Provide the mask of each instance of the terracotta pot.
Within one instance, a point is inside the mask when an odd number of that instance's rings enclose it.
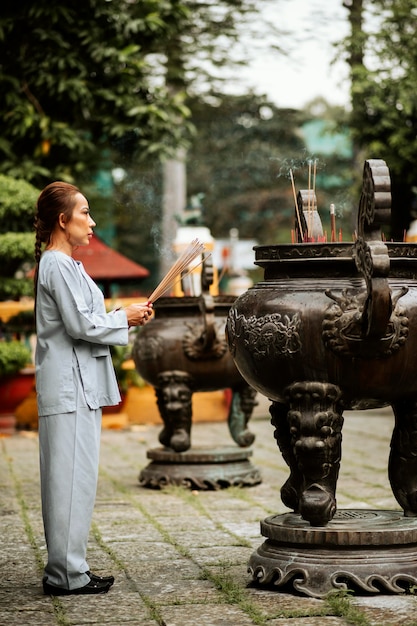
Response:
[[[0,414],[6,415],[9,414],[13,414],[18,405],[25,399],[33,388],[35,383],[34,368],[26,368],[17,373],[0,379]]]
[[[34,368],[26,368],[17,373],[0,379],[0,433],[5,434],[13,434],[16,429],[17,420],[15,414],[17,408],[23,402],[33,389],[35,384]]]

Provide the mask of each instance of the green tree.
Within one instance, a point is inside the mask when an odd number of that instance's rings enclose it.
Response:
[[[294,225],[294,202],[289,174],[290,168],[294,170],[297,191],[308,187],[308,161],[316,158],[318,163],[316,193],[323,223],[330,234],[328,210],[330,202],[335,203],[338,214],[338,223],[346,233],[352,232],[351,213],[359,198],[349,195],[352,184],[352,158],[349,141],[335,154],[319,141],[310,147],[307,130],[310,124],[321,124],[318,134],[323,134],[322,126],[329,136],[339,137],[342,124],[346,135],[346,115],[340,108],[330,107],[322,102],[313,102],[303,111],[280,109],[265,97],[256,95],[238,96],[213,93],[203,101],[198,97],[188,101],[196,131],[187,155],[187,196],[203,193],[203,220],[216,238],[228,238],[230,229],[237,226],[241,238],[257,239],[260,243],[290,242],[290,231]],[[159,255],[165,252],[159,248],[160,231],[162,175],[159,164],[157,160],[144,164],[132,164],[127,167],[124,183],[116,186],[116,202],[123,210],[116,210],[118,248],[150,269],[153,275],[156,270],[155,249]],[[152,277],[145,285],[151,286]]]
[[[15,299],[24,296],[33,296],[33,289],[32,280],[25,278],[27,272],[33,264],[34,250],[34,235],[33,231],[34,209],[39,192],[35,187],[23,180],[17,180],[0,174],[0,300]]]
[[[365,158],[383,158],[390,169],[392,186],[392,216],[391,237],[402,240],[403,230],[407,228],[412,217],[415,200],[414,188],[416,183],[415,165],[417,157],[417,108],[415,96],[415,86],[417,78],[417,0],[352,0],[343,4],[348,7],[351,24],[351,34],[344,45],[351,68],[352,89],[352,114],[350,123],[355,140]]]
[[[205,221],[215,237],[228,237],[230,228],[238,227],[241,238],[254,238],[263,243],[281,239],[280,232],[284,223],[290,230],[294,206],[289,178],[289,155],[295,159],[303,154],[305,146],[297,131],[304,118],[300,111],[279,109],[265,97],[251,94],[244,96],[228,96],[217,93],[212,95],[210,104],[195,100],[190,105],[198,134],[188,153],[188,192],[190,196],[200,192],[204,193]]]
[[[124,150],[134,148],[142,155],[176,146],[182,140],[187,112],[180,94],[170,95],[163,84],[158,85],[153,58],[188,12],[181,2],[159,2],[152,0],[133,2],[129,0],[58,2],[20,0],[2,5],[0,20],[0,118],[3,122],[0,140],[0,172],[40,184],[49,178],[74,179],[88,179],[102,150],[110,145]]]
[[[203,220],[216,238],[228,238],[230,229],[237,226],[241,237],[255,239],[262,243],[271,243],[279,240],[288,241],[290,230],[293,226],[294,205],[289,177],[289,155],[299,164],[306,161],[305,145],[299,134],[299,128],[304,118],[303,113],[293,110],[280,110],[265,97],[253,95],[237,96],[213,93],[205,100],[194,98],[187,101],[196,130],[187,154],[187,197],[203,193]],[[116,186],[116,204],[124,209],[115,211],[118,246],[125,253],[148,267],[153,275],[157,269],[156,250],[158,256],[168,253],[160,248],[162,173],[160,163],[156,159],[146,164],[126,164],[126,177],[122,184]]]
[[[271,0],[218,0],[212,3],[205,0],[184,0],[187,11],[179,28],[171,31],[170,36],[166,41],[163,53],[165,57],[166,82],[172,89],[186,88],[188,95],[196,95],[220,90],[230,79],[236,66],[245,63],[253,48],[262,46],[265,54],[286,54],[285,50],[283,29],[263,19],[261,10],[271,4]]]
[[[255,238],[261,243],[290,242],[290,231],[294,226],[294,201],[289,170],[293,171],[297,190],[308,188],[308,163],[317,160],[316,193],[321,210],[332,202],[346,208],[347,220],[352,209],[345,192],[351,178],[346,171],[351,165],[351,154],[340,149],[338,154],[325,146],[322,138],[310,147],[308,143],[308,124],[321,124],[319,134],[335,135],[338,124],[342,125],[343,113],[340,109],[330,107],[324,102],[313,103],[304,110],[280,109],[264,96],[228,96],[213,93],[214,106],[195,101],[189,104],[198,133],[189,152],[188,195],[204,192],[205,219],[214,236],[223,238],[228,236],[230,227],[238,227],[241,238]],[[327,213],[321,219],[328,220]]]
[[[231,63],[231,41],[237,39],[242,22],[259,11],[259,6],[252,0],[220,0],[214,4],[201,0],[128,0],[57,2],[22,0],[15,2],[4,0],[0,17],[0,118],[3,122],[0,140],[0,172],[40,184],[52,178],[87,180],[97,166],[101,151],[109,147],[145,160],[152,153],[160,156],[175,150],[186,140],[188,111],[184,104],[185,89],[204,89],[214,76],[214,69]]]
[[[86,0],[72,3],[22,0],[13,3],[4,0],[0,17],[0,118],[3,122],[0,138],[0,172],[31,181],[39,187],[53,179],[74,180],[82,186],[90,200],[102,234],[109,244],[113,244],[113,182],[108,174],[115,165],[129,168],[138,163],[155,163],[165,155],[175,154],[176,149],[187,143],[191,127],[184,101],[186,93],[203,93],[214,80],[227,80],[226,65],[243,61],[246,51],[232,52],[232,42],[238,42],[242,28],[248,31],[251,20],[269,0],[223,0],[213,3],[202,0],[112,0],[105,2]],[[135,204],[135,218],[142,223],[142,216]],[[106,190],[100,184],[107,178]],[[118,201],[127,194],[118,193]]]

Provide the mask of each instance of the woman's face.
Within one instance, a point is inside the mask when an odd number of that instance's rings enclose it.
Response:
[[[65,225],[65,231],[67,240],[73,248],[79,246],[88,246],[93,235],[93,228],[96,224],[90,214],[88,202],[84,196],[80,193],[77,193],[75,197],[75,206],[74,206],[71,218]]]

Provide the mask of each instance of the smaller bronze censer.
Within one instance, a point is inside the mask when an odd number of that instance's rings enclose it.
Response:
[[[408,585],[417,583],[417,339],[417,245],[404,242],[385,242],[380,228],[390,224],[391,190],[389,170],[383,160],[366,160],[364,167],[357,231],[354,242],[325,241],[314,203],[307,210],[301,193],[296,207],[296,226],[292,244],[256,247],[256,264],[264,269],[264,279],[238,298],[230,309],[227,322],[227,336],[231,352],[239,370],[248,383],[271,400],[270,411],[278,445],[290,471],[288,479],[281,489],[282,502],[293,512],[268,518],[262,522],[262,533],[267,539],[252,557],[249,566],[254,579],[262,583],[274,583],[277,588],[292,582],[295,588],[309,595],[320,597],[333,588],[352,586],[373,593],[385,590],[401,594]],[[342,452],[343,410],[376,408],[392,405],[395,420],[388,471],[393,492],[403,511],[337,511],[336,488]]]
[[[143,378],[155,388],[158,407],[164,426],[159,435],[159,441],[165,447],[148,451],[148,457],[153,461],[141,473],[139,479],[143,486],[160,487],[170,483],[203,489],[219,488],[233,485],[248,486],[261,482],[260,474],[247,459],[253,454],[248,448],[254,442],[254,436],[247,427],[256,402],[256,392],[240,374],[229,352],[225,336],[225,325],[228,312],[236,296],[209,294],[209,288],[213,280],[211,257],[204,261],[201,280],[202,288],[200,296],[164,297],[157,300],[154,305],[155,317],[137,336],[133,349],[133,356],[137,370]],[[192,394],[197,391],[213,391],[231,388],[231,399],[228,420],[229,431],[237,447],[206,449],[191,449],[192,405]]]

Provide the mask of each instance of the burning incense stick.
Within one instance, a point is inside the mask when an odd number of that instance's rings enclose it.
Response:
[[[315,207],[314,203],[315,197],[316,185],[316,181],[317,163],[317,159],[314,160],[313,173],[312,193],[313,208],[312,206],[312,209],[316,208]]]
[[[197,239],[194,239],[175,262],[161,281],[149,297],[148,299],[148,303],[154,303],[159,298],[177,281],[177,277],[181,275],[196,258],[205,251],[204,244]]]
[[[290,169],[290,175],[292,186],[293,195],[295,204],[295,208],[297,217],[298,224],[300,232],[300,238],[302,242],[303,240],[303,232],[299,210],[296,194],[294,179],[292,171],[292,169]]]
[[[307,234],[308,240],[311,236],[312,224],[312,218],[311,197],[310,195],[311,191],[311,160],[309,160],[308,169],[308,204],[307,211],[308,217]]]
[[[317,166],[317,159],[314,159],[313,168],[312,181],[311,185],[311,160],[309,163],[309,171],[308,194],[308,210],[309,222],[308,229],[309,237],[311,237],[313,233],[312,233],[314,221],[314,212],[316,208],[315,201],[316,176]]]
[[[316,181],[317,165],[317,159],[314,160],[313,173],[313,194],[315,194]]]
[[[335,210],[335,206],[332,202],[332,204],[330,204],[330,211],[331,231],[331,242],[335,242],[336,240],[336,229]]]

